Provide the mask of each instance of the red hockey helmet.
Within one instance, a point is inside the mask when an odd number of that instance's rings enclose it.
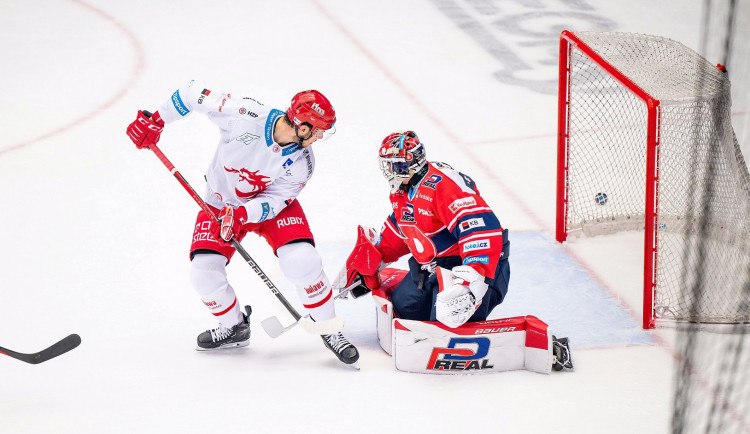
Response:
[[[331,129],[334,125],[336,121],[336,116],[334,108],[326,97],[321,93],[316,90],[307,90],[296,94],[292,99],[290,106],[287,111],[287,118],[296,126],[300,126],[305,123],[311,125],[312,133],[316,135],[320,138],[323,138],[323,132]]]
[[[425,150],[416,133],[412,131],[390,133],[382,142],[379,152],[379,159],[381,171],[390,184],[392,193],[396,192],[404,180],[410,179],[413,175],[424,167],[427,163]]]

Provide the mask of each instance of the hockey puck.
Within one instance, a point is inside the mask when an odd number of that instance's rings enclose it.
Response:
[[[606,193],[600,192],[598,194],[597,192],[594,198],[596,203],[600,205],[604,205],[608,202],[608,197]]]

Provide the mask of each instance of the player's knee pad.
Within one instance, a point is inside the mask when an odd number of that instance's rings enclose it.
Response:
[[[225,267],[226,257],[216,254],[196,254],[191,264],[191,280],[195,289],[210,312],[223,324],[230,326],[242,322],[242,314],[238,305],[234,289],[228,284]]]
[[[191,263],[191,270],[190,275],[193,286],[201,297],[209,296],[219,291],[227,290],[228,285],[225,267],[226,263],[226,257],[216,254],[196,254]]]
[[[277,255],[279,259],[279,265],[285,277],[297,286],[309,284],[316,280],[322,271],[322,260],[315,247],[305,241],[283,245],[277,249]]]

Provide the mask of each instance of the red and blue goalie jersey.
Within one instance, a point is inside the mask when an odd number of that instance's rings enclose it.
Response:
[[[497,266],[503,255],[503,229],[498,219],[482,197],[472,179],[442,163],[429,162],[427,174],[407,191],[401,189],[390,195],[393,211],[386,221],[377,247],[386,263],[392,262],[409,253],[421,264],[428,264],[441,258],[460,256],[463,264],[475,268],[481,275],[491,279],[495,276]]]

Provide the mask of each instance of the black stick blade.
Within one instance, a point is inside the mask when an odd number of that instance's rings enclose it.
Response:
[[[71,334],[49,347],[37,353],[29,354],[20,353],[1,347],[0,348],[0,353],[31,364],[39,364],[63,354],[79,346],[81,342],[80,336],[76,334]]]

